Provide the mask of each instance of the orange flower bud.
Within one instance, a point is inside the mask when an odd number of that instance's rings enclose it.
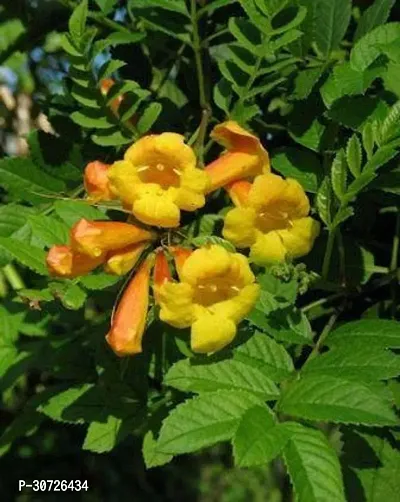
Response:
[[[114,352],[119,356],[123,356],[137,354],[142,352],[142,339],[146,323],[147,313],[149,301],[149,295],[150,273],[152,266],[152,259],[148,258],[139,268],[136,274],[128,285],[124,293],[113,317],[110,331],[106,336],[106,340]]]
[[[107,256],[107,260],[104,268],[107,273],[118,275],[124,275],[128,273],[135,265],[139,259],[142,253],[147,246],[147,243],[139,243],[114,252],[109,253]]]
[[[227,153],[222,154],[220,157],[205,167],[205,171],[211,180],[208,189],[209,192],[215,190],[240,179],[251,177],[270,171],[270,166],[268,154],[257,137],[244,129],[233,121],[228,121],[216,126],[211,133],[211,137],[227,149]]]
[[[87,274],[101,264],[104,260],[104,254],[94,258],[89,256],[88,255],[73,251],[69,246],[63,245],[56,246],[53,246],[49,251],[46,258],[46,262],[50,275],[69,278]]]
[[[181,271],[184,264],[189,257],[193,252],[193,250],[185,248],[179,247],[171,247],[169,248],[174,258],[175,265],[179,278],[181,275]]]
[[[107,96],[107,95],[111,88],[115,85],[115,81],[111,78],[107,78],[100,81],[100,90],[103,96]],[[120,95],[110,102],[110,106],[112,110],[115,114],[118,112],[118,109],[123,100],[123,97],[124,96]]]
[[[172,278],[169,267],[167,258],[163,249],[159,249],[156,254],[155,262],[153,274],[154,288],[154,296],[157,304],[158,302],[158,289],[167,281],[173,280]]]
[[[152,239],[154,235],[150,232],[132,224],[110,221],[90,221],[82,219],[75,224],[71,231],[71,247],[75,250],[93,257],[98,257],[105,252],[115,251],[137,243]]]
[[[108,173],[110,166],[99,161],[95,161],[87,164],[84,174],[84,186],[89,198],[95,201],[104,200],[110,200],[114,198],[109,186]]]
[[[252,184],[245,180],[240,180],[230,184],[225,187],[231,199],[236,206],[241,206],[246,204]]]

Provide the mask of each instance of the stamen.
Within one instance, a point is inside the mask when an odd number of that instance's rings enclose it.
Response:
[[[166,168],[165,167],[163,164],[159,163],[156,165],[156,169],[160,171],[162,171]]]
[[[231,289],[237,292],[241,291],[240,290],[237,286],[232,286],[234,285],[230,286]]]
[[[151,167],[147,165],[145,166],[141,166],[137,168],[137,172],[140,172],[148,170]]]
[[[213,285],[210,286],[211,291],[215,293],[218,289],[218,288],[217,286],[213,284]]]
[[[177,169],[174,168],[172,169],[174,173],[178,176],[182,176],[182,173]]]
[[[198,285],[198,289],[204,289],[207,287],[203,285]]]

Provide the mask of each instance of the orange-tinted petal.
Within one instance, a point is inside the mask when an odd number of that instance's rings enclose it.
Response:
[[[258,137],[245,130],[234,121],[228,121],[216,126],[211,133],[211,137],[221,144],[227,149],[228,153],[223,154],[220,158],[208,165],[205,169],[211,180],[211,184],[209,191],[214,190],[234,181],[251,176],[252,177],[270,171],[270,163],[268,154],[262,145]]]
[[[95,161],[88,164],[85,169],[84,176],[84,186],[89,198],[95,201],[104,200],[110,200],[114,197],[110,189],[108,177],[108,171],[110,166],[99,161]]]
[[[118,250],[126,247],[130,245],[145,241],[153,238],[153,234],[150,232],[134,225],[126,223],[110,221],[89,221],[85,219],[81,219],[71,230],[71,247],[75,250],[93,257],[97,257],[106,252]]]
[[[74,251],[68,246],[60,245],[58,246],[53,246],[49,251],[46,258],[46,262],[50,275],[69,278],[87,274],[88,273],[104,262],[104,254],[94,258]]]
[[[149,295],[150,273],[152,266],[152,261],[149,257],[139,268],[137,272],[125,290],[112,320],[111,328],[109,332],[106,336],[106,340],[114,352],[119,356],[138,354],[142,352],[142,339],[146,323],[149,300]]]
[[[181,272],[184,264],[193,252],[193,250],[176,246],[175,247],[171,247],[169,248],[174,258],[175,266],[179,278],[181,278]]]
[[[159,302],[158,295],[158,291],[161,286],[166,282],[172,280],[172,276],[170,270],[167,258],[163,249],[157,250],[155,261],[153,273],[154,289],[154,296],[157,304]]]
[[[107,254],[107,260],[104,268],[107,273],[118,275],[124,275],[128,273],[135,265],[139,259],[142,253],[147,246],[147,242],[132,245],[117,251],[113,252]]]
[[[246,205],[251,187],[253,187],[251,183],[245,180],[240,180],[235,182],[231,183],[225,187],[231,199],[236,206],[241,206]]]

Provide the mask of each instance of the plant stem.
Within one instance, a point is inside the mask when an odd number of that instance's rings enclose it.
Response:
[[[327,280],[329,273],[331,260],[333,249],[335,238],[335,230],[329,230],[328,238],[324,256],[322,268],[322,278],[323,280]]]
[[[341,310],[337,310],[336,312],[332,314],[324,328],[319,338],[314,347],[303,366],[303,368],[306,364],[317,356],[327,337],[331,331],[337,319],[341,312]]]
[[[202,44],[199,32],[198,25],[197,9],[196,0],[191,0],[191,17],[193,33],[193,49],[195,58],[195,62],[198,81],[199,97],[199,102],[202,109],[202,115],[197,138],[196,137],[195,148],[199,157],[199,163],[203,165],[204,149],[204,141],[207,128],[211,113],[211,108],[207,99],[202,51]]]
[[[392,252],[390,266],[390,270],[391,272],[395,271],[398,267],[398,259],[400,243],[400,209],[399,207],[396,217],[395,230],[393,239]],[[392,282],[391,287],[391,295],[392,301],[391,312],[393,319],[396,315],[397,305],[397,278],[396,275]]]
[[[13,264],[7,264],[3,269],[3,273],[9,283],[14,290],[17,291],[25,288],[25,285],[23,281],[18,272]]]

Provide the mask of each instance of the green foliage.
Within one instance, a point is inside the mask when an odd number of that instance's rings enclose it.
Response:
[[[400,387],[399,268],[400,31],[399,8],[394,0],[377,0],[368,3],[348,0],[93,0],[38,2],[23,0],[20,7],[8,2],[0,7],[0,153],[0,360],[2,484],[3,499],[13,499],[18,479],[80,478],[85,473],[101,487],[81,500],[108,498],[127,500],[201,500],[331,502],[394,502],[398,500]],[[264,232],[285,245],[305,252],[263,267],[249,261],[261,294],[244,320],[235,289],[222,273],[219,279],[227,296],[214,309],[202,304],[200,286],[192,310],[178,294],[173,308],[185,310],[189,321],[172,325],[161,321],[155,276],[150,280],[149,305],[140,354],[117,358],[104,338],[119,317],[117,332],[135,317],[138,302],[131,303],[132,317],[120,322],[119,309],[125,290],[144,257],[122,278],[101,269],[73,278],[50,277],[45,261],[49,247],[72,244],[70,229],[81,219],[141,224],[131,213],[132,203],[86,197],[89,180],[83,178],[85,166],[96,159],[108,165],[123,159],[128,146],[143,137],[164,132],[180,133],[196,154],[197,168],[203,168],[231,149],[229,132],[221,148],[210,133],[214,125],[231,119],[259,138],[270,157],[272,173],[296,180],[307,193],[309,209],[289,190],[283,203],[275,193],[264,194],[270,205],[256,217],[250,242]],[[181,276],[172,245],[189,249],[217,245],[247,258],[253,256],[248,247],[236,248],[222,233],[226,213],[233,208],[228,192],[222,189],[206,194],[207,204],[193,211],[182,211],[180,227],[151,229],[157,234],[144,253],[165,250],[173,282]],[[234,339],[217,353],[195,354],[189,340],[194,318],[227,311],[238,319]],[[162,212],[165,183],[157,184],[145,161],[138,172],[157,194],[148,204]],[[310,216],[322,226],[311,251],[304,231],[293,231]],[[176,178],[167,195],[172,203],[181,184],[180,153],[169,151]],[[252,141],[243,135],[233,149],[237,158],[255,159]],[[42,470],[55,459],[68,459],[66,472]],[[187,188],[185,204],[195,200],[196,184]],[[160,173],[166,167],[153,152]],[[236,225],[248,228],[250,217]],[[238,283],[246,282],[238,266]],[[148,478],[143,468],[156,468]],[[182,462],[172,457],[189,453]],[[215,335],[212,322],[206,336]]]

